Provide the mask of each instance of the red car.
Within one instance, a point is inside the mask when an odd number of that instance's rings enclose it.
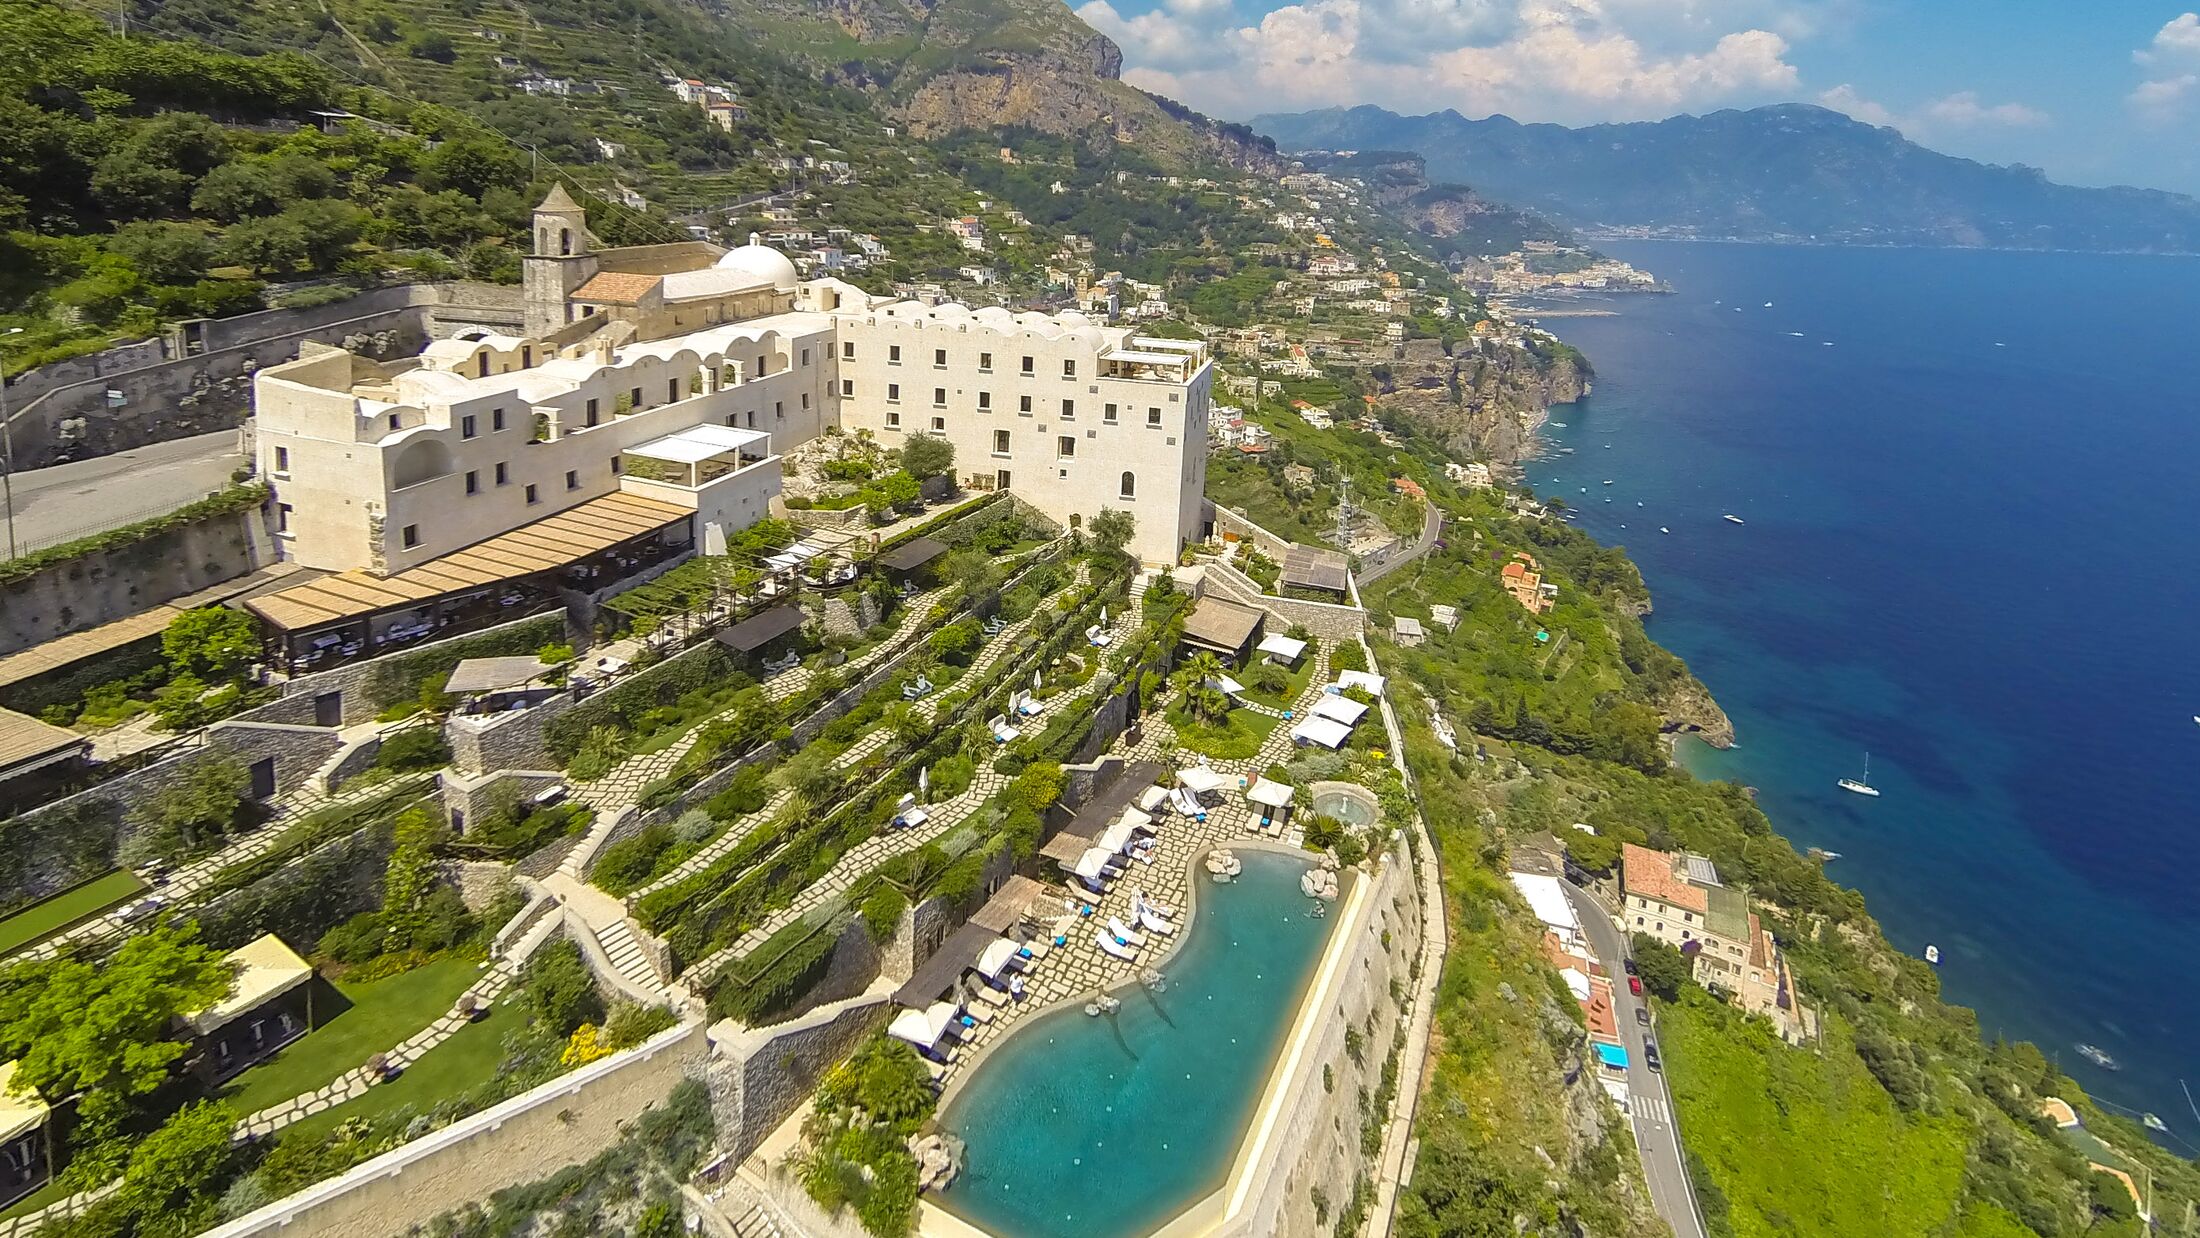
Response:
[[[1628,976],[1628,986],[1631,994],[1637,996],[1643,995],[1643,986],[1639,976]]]

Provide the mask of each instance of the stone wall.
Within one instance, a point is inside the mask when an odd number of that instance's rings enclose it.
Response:
[[[907,908],[903,912],[894,935],[880,951],[879,974],[898,985],[907,981],[915,971],[963,921],[945,898],[933,897]]]
[[[1299,600],[1263,593],[1257,583],[1230,565],[1208,560],[1194,570],[1199,574],[1191,585],[1179,579],[1179,585],[1199,596],[1218,596],[1226,600],[1266,610],[1282,628],[1301,624],[1318,637],[1334,640],[1357,638],[1365,632],[1366,612],[1361,607]]]
[[[378,734],[363,738],[352,745],[326,774],[324,789],[333,792],[349,781],[374,768],[384,741],[384,736]]]
[[[490,906],[514,883],[511,865],[505,862],[446,859],[436,865],[439,876],[459,892],[462,901],[469,910],[478,913]]]
[[[444,734],[453,754],[453,766],[466,773],[477,774],[509,769],[552,768],[558,764],[546,747],[543,733],[550,722],[574,708],[580,701],[568,691],[523,709],[492,715],[452,715],[444,724]]]
[[[205,518],[114,549],[95,552],[62,562],[0,588],[0,654],[16,652],[58,637],[143,612],[151,607],[249,573],[275,561],[276,556],[260,507]],[[105,501],[127,507],[127,495],[113,493]]]
[[[484,1199],[497,1190],[538,1179],[593,1158],[617,1140],[623,1128],[645,1110],[662,1103],[681,1080],[700,1073],[708,1050],[708,1036],[699,1019],[665,1032],[635,1048],[591,1064],[367,1162],[334,1178],[210,1231],[210,1238],[231,1238],[280,1233],[285,1238],[398,1238],[426,1225],[458,1201]]]
[[[501,795],[500,784],[511,783],[511,792],[523,800],[547,787],[565,782],[564,773],[553,770],[507,770],[475,776],[445,772],[440,776],[440,791],[447,822],[462,832]]]
[[[227,892],[193,910],[207,944],[223,950],[238,948],[266,933],[274,932],[302,952],[310,951],[323,934],[356,915],[379,907],[393,841],[389,828],[367,828],[328,841],[250,883]]]
[[[735,1162],[746,1157],[815,1090],[825,1071],[850,1053],[861,1040],[886,1022],[891,1013],[891,985],[881,981],[859,996],[819,1007],[800,1017],[759,1029],[743,1029],[729,1019],[711,1027],[712,1051],[705,1079],[710,1091],[720,1147]]]
[[[392,680],[407,678],[407,667],[503,653],[531,654],[541,645],[565,640],[570,637],[562,614],[536,614],[499,625],[433,641],[419,647],[292,678],[282,683],[282,698],[237,716],[254,721],[307,724],[314,721],[316,697],[329,692],[341,693],[341,721],[345,726],[372,720],[388,705],[381,699]]]

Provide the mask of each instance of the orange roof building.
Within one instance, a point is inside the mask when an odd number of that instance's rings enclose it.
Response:
[[[1538,563],[1533,556],[1520,551],[1501,570],[1500,584],[1510,596],[1533,614],[1547,613],[1555,604],[1556,587],[1545,583]]]

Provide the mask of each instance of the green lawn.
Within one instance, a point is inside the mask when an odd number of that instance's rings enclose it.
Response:
[[[338,983],[333,986],[351,1005],[272,1058],[247,1069],[228,1084],[222,1097],[242,1117],[328,1084],[380,1052],[387,1051],[449,1011],[481,971],[473,959],[446,957],[399,975],[358,985]],[[317,995],[316,1002],[326,998],[325,990]]]
[[[1292,709],[1312,679],[1318,658],[1312,643],[1302,658],[1298,667],[1289,671],[1288,687],[1279,694],[1264,693],[1250,688],[1243,694],[1246,700],[1278,709]]]
[[[1167,716],[1182,745],[1191,751],[1216,759],[1227,760],[1248,758],[1256,755],[1260,747],[1279,725],[1280,719],[1245,708],[1235,708],[1218,724],[1195,723],[1181,709],[1172,709]]]
[[[38,1190],[24,1197],[4,1210],[0,1210],[0,1220],[12,1219],[43,1208],[64,1198],[69,1192],[57,1181],[50,1181]]]
[[[43,940],[71,926],[120,904],[148,887],[132,873],[118,870],[31,906],[0,922],[0,952],[10,952]]]
[[[279,1139],[319,1139],[343,1121],[353,1118],[377,1118],[407,1105],[423,1113],[436,1104],[477,1087],[496,1073],[503,1058],[502,1040],[506,1030],[523,1022],[524,1014],[497,1008],[487,1017],[458,1031],[393,1081],[375,1085],[359,1098],[336,1106],[284,1128]]]

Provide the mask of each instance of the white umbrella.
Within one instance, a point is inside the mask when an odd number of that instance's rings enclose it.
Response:
[[[928,778],[929,766],[921,767],[918,782],[918,791],[920,796],[928,794]]]
[[[888,1029],[889,1034],[921,1048],[930,1049],[936,1046],[946,1027],[945,1021],[935,1022],[931,1010],[922,1011],[911,1009],[904,1011],[893,1020]]]
[[[1252,788],[1247,792],[1247,799],[1254,803],[1273,808],[1281,808],[1289,806],[1292,802],[1295,789],[1290,786],[1262,777],[1256,781]]]
[[[935,1026],[935,1039],[944,1034],[948,1029],[956,1024],[960,1017],[960,1007],[955,1003],[942,1000],[932,1004],[923,1012],[928,1022]]]
[[[1040,690],[1042,685],[1041,673],[1035,669],[1032,680],[1032,691],[1036,692]]]
[[[975,967],[980,974],[988,978],[996,978],[1009,962],[1016,958],[1020,949],[1018,944],[1006,938],[996,938],[979,954]]]
[[[1106,829],[1098,840],[1098,847],[1109,852],[1118,853],[1125,851],[1132,841],[1134,830],[1132,825],[1127,821],[1118,821]]]
[[[1178,773],[1178,783],[1196,793],[1205,793],[1219,790],[1229,784],[1229,777],[1203,764],[1181,769]]]
[[[1099,878],[1115,857],[1109,850],[1098,847],[1087,848],[1072,869],[1076,874],[1089,880]]]
[[[1107,609],[1103,607],[1098,616],[1098,622],[1100,626],[1104,627],[1108,624],[1109,618]]]

